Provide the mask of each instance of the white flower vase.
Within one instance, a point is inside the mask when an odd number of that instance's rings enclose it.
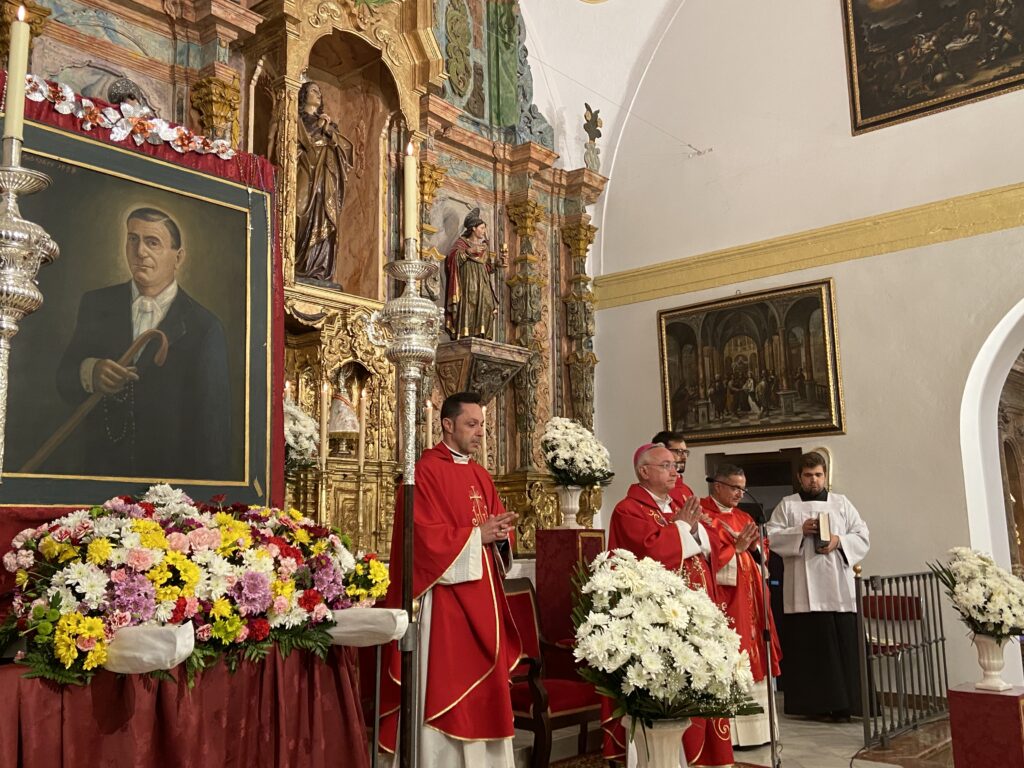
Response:
[[[560,509],[562,513],[563,521],[560,527],[566,529],[576,529],[581,528],[577,522],[577,515],[579,511],[580,502],[580,498],[583,488],[579,486],[570,485],[568,486],[557,486],[557,491]]]
[[[632,733],[631,740],[636,753],[636,767],[641,768],[688,768],[682,744],[683,733],[691,726],[690,718],[675,720],[655,720],[652,727],[644,728],[639,722],[633,732],[631,718],[627,716],[622,719],[628,735]]]
[[[979,663],[983,673],[983,679],[975,684],[975,688],[983,690],[998,691],[1004,691],[1010,689],[1011,685],[1000,678],[1005,665],[1004,648],[1007,638],[996,639],[990,636],[975,634],[973,640],[977,650]]]

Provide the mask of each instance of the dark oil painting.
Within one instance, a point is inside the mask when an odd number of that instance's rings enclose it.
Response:
[[[1021,0],[843,0],[848,72],[850,77],[851,107],[854,133],[859,133],[992,96],[1024,86],[1024,11]]]
[[[723,443],[798,435],[844,432],[844,416],[833,284],[831,279],[662,311],[658,315],[664,419],[665,429],[683,431],[689,444]]]

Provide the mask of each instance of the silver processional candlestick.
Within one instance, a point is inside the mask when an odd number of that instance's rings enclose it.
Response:
[[[22,318],[38,309],[43,304],[43,296],[37,285],[36,278],[41,266],[55,260],[59,254],[58,246],[41,226],[21,217],[18,205],[19,196],[35,193],[49,186],[50,178],[41,172],[21,167],[22,140],[12,137],[4,137],[2,147],[2,158],[0,166],[0,473],[3,466],[11,341],[18,331],[18,324]]]
[[[387,302],[383,308],[373,313],[369,326],[371,337],[379,336],[378,327],[389,332],[386,355],[398,370],[401,393],[400,431],[402,450],[401,464],[403,475],[403,559],[402,584],[403,608],[410,617],[409,629],[400,642],[401,658],[401,702],[398,737],[401,768],[413,768],[416,763],[417,738],[419,719],[417,681],[418,626],[413,605],[413,508],[417,441],[416,436],[416,421],[420,384],[426,371],[434,362],[438,335],[441,326],[442,310],[431,300],[421,296],[421,282],[437,270],[437,265],[420,259],[416,239],[409,237],[404,240],[404,258],[389,262],[384,268],[392,278],[407,283],[402,295]]]

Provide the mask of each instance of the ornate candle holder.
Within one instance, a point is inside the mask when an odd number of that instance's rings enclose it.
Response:
[[[399,724],[399,765],[403,768],[415,768],[418,730],[422,715],[417,711],[418,651],[418,623],[413,603],[413,509],[416,451],[416,420],[419,386],[428,367],[433,364],[443,311],[430,300],[421,296],[421,282],[437,270],[437,264],[420,260],[416,240],[408,237],[405,241],[404,258],[388,263],[385,268],[390,276],[406,283],[403,295],[389,301],[371,316],[368,329],[372,341],[387,347],[386,355],[398,369],[401,393],[400,430],[402,450],[403,492],[403,608],[410,617],[409,628],[400,642],[402,685]],[[391,337],[385,341],[381,330],[387,331]]]
[[[20,167],[22,141],[12,138],[4,138],[0,171],[0,473],[3,466],[8,388],[9,384],[8,374],[11,340],[18,331],[18,324],[22,318],[38,309],[43,304],[43,296],[35,281],[41,265],[55,261],[59,254],[59,248],[42,227],[21,217],[17,201],[20,196],[35,193],[49,186],[50,178],[41,172]]]

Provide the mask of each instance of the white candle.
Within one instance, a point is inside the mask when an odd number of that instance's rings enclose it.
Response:
[[[403,165],[404,186],[403,203],[404,212],[403,235],[404,239],[417,238],[418,234],[417,220],[418,216],[417,205],[417,192],[418,178],[417,161],[414,152],[413,143],[410,141],[407,147]]]
[[[482,409],[483,431],[481,446],[481,452],[480,463],[487,470],[488,462],[487,451],[488,447],[487,438],[487,409],[485,405]]]
[[[285,401],[291,401],[291,392],[290,381],[285,381],[284,394]]]
[[[364,389],[361,393],[359,401],[359,411],[358,415],[359,425],[359,433],[357,455],[358,467],[360,474],[363,470],[365,453],[366,420],[367,393]]]
[[[426,430],[425,447],[432,447],[433,443],[433,417],[434,417],[432,400],[428,400],[426,406]]]
[[[330,407],[330,383],[324,382],[321,389],[320,410],[320,463],[322,469],[326,469],[327,458],[329,442],[328,433],[328,423]]]
[[[10,48],[7,69],[6,101],[3,138],[23,139],[25,89],[29,51],[30,31],[29,24],[24,21],[25,15],[25,6],[19,6],[16,19],[12,22],[10,32]]]

